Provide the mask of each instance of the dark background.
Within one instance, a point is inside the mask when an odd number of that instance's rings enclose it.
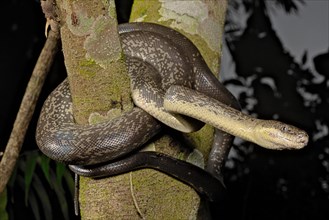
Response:
[[[328,110],[329,62],[328,47],[314,57],[308,57],[307,49],[300,61],[282,46],[282,41],[276,32],[268,15],[268,1],[246,0],[230,0],[227,18],[225,42],[234,63],[236,78],[230,78],[224,82],[232,90],[241,91],[236,93],[245,112],[267,119],[275,118],[302,128],[310,134],[310,143],[305,149],[297,151],[272,151],[263,149],[243,141],[236,141],[227,163],[225,178],[227,190],[220,204],[213,204],[213,215],[222,219],[329,219],[329,148],[328,127],[329,117]],[[44,33],[45,20],[37,0],[8,0],[1,3],[0,65],[1,69],[0,80],[0,151],[3,151],[9,136],[23,94],[30,75],[45,40]],[[60,204],[62,200],[56,187],[47,183],[47,177],[42,176],[42,161],[46,160],[39,155],[34,139],[34,133],[36,122],[42,103],[47,96],[66,75],[62,55],[59,53],[53,68],[48,77],[24,144],[18,168],[8,187],[8,200],[7,211],[12,219],[38,218],[34,206],[40,206],[39,214],[43,220],[47,215],[44,206],[45,201],[37,196],[34,200],[30,199],[40,186],[45,189],[51,206],[54,219],[73,218],[72,195],[67,191],[73,184],[68,180],[58,180],[68,205],[66,212]],[[309,1],[274,1],[278,6],[272,10],[283,10],[292,16],[302,7],[307,7]],[[127,21],[131,1],[118,1],[118,13],[120,22]],[[29,187],[24,184],[31,158],[35,159],[37,164],[32,183]],[[236,17],[234,12],[242,9],[247,17],[247,26],[242,28],[235,23]],[[57,176],[66,169],[53,162],[47,162]],[[309,60],[314,64],[315,70],[310,70],[306,64]],[[328,33],[329,27],[323,27],[323,33]],[[31,189],[29,194],[26,194],[27,189]],[[320,75],[322,80],[315,79]],[[314,16],[325,16],[320,14]]]

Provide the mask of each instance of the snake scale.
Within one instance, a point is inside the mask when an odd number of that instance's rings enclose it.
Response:
[[[234,135],[247,139],[268,148],[300,148],[306,145],[308,140],[307,134],[295,127],[278,122],[255,119],[240,112],[238,103],[234,97],[217,79],[211,72],[196,47],[185,37],[172,29],[159,25],[148,23],[131,23],[119,25],[119,32],[131,82],[132,97],[136,106],[132,110],[113,120],[93,125],[75,125],[72,110],[72,104],[69,86],[66,80],[53,91],[45,102],[40,115],[36,133],[37,144],[43,153],[55,160],[71,164],[70,169],[81,175],[97,178],[114,175],[142,168],[151,168],[159,170],[175,177],[191,186],[198,192],[205,195],[211,200],[216,200],[221,192],[220,170],[223,163],[223,158],[229,149]],[[199,120],[215,126],[214,143],[208,159],[207,172],[193,165],[156,152],[139,152],[138,150],[153,137],[160,132],[164,124],[170,127],[183,132],[190,132],[198,130],[203,125]]]

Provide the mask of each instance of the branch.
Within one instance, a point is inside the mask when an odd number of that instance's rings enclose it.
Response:
[[[24,95],[18,112],[14,123],[13,128],[0,164],[0,193],[4,190],[7,183],[10,177],[14,168],[22,146],[25,136],[27,130],[31,119],[34,112],[37,101],[46,77],[48,73],[53,61],[58,48],[59,36],[58,32],[50,31],[49,35],[43,48],[38,59],[29,81]]]

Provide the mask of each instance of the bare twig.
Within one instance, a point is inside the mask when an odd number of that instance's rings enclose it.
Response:
[[[130,172],[129,175],[130,188],[131,194],[133,201],[135,207],[139,216],[143,219],[145,219],[142,212],[141,211],[138,204],[134,191],[133,185],[132,174],[134,172]]]
[[[13,128],[0,164],[0,194],[4,190],[7,183],[11,175],[14,168],[22,146],[27,129],[31,119],[42,87],[47,74],[51,66],[58,48],[59,37],[59,33],[57,32],[50,31],[49,35],[36,64],[27,87],[14,123]]]

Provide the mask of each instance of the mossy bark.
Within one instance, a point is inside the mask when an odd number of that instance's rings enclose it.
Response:
[[[74,114],[76,122],[81,124],[94,123],[113,118],[125,111],[130,110],[133,106],[130,94],[130,82],[125,65],[118,35],[114,1],[84,0],[69,1],[65,0],[58,0],[57,3],[61,26],[60,30],[61,34],[63,50],[73,102],[74,109]],[[119,190],[125,183],[128,175],[124,175],[113,178],[97,180],[86,178],[81,178],[80,184],[80,195],[81,215],[83,219],[110,219],[116,216],[112,213],[118,213],[118,207],[123,207],[128,210],[134,210],[131,201],[126,198],[130,195],[129,190],[129,184],[123,192]],[[129,213],[122,212],[122,215],[129,215]],[[111,204],[111,199],[115,201]],[[114,198],[122,198],[117,200]]]
[[[95,123],[99,121],[115,117],[123,112],[132,108],[132,102],[130,96],[130,85],[116,31],[114,1],[84,0],[71,1],[67,0],[57,0],[61,25],[61,33],[63,49],[74,106],[74,113],[77,123]],[[195,191],[188,186],[160,172],[149,169],[145,169],[126,174],[99,180],[95,180],[88,178],[81,178],[80,191],[81,214],[84,219],[184,219],[209,219],[209,213]],[[165,24],[181,31],[193,41],[200,49],[207,62],[214,72],[218,71],[221,38],[226,6],[226,1],[192,1],[189,5],[200,4],[193,7],[202,7],[203,16],[194,18],[193,12],[196,8],[191,7],[188,11],[178,12],[175,17],[168,16],[174,12],[174,8],[163,1],[144,1],[136,0],[133,7],[131,20],[142,20]],[[165,132],[153,143],[146,147],[150,150],[155,150],[169,154],[182,159],[189,159],[192,151],[188,146],[196,147],[206,155],[211,146],[213,130],[208,126],[200,132],[187,137],[172,131]],[[185,20],[193,23],[194,30],[179,27],[178,23],[183,24]],[[203,163],[203,158],[197,157],[198,162]],[[202,28],[207,28],[207,34]],[[177,4],[185,1],[176,1]]]

